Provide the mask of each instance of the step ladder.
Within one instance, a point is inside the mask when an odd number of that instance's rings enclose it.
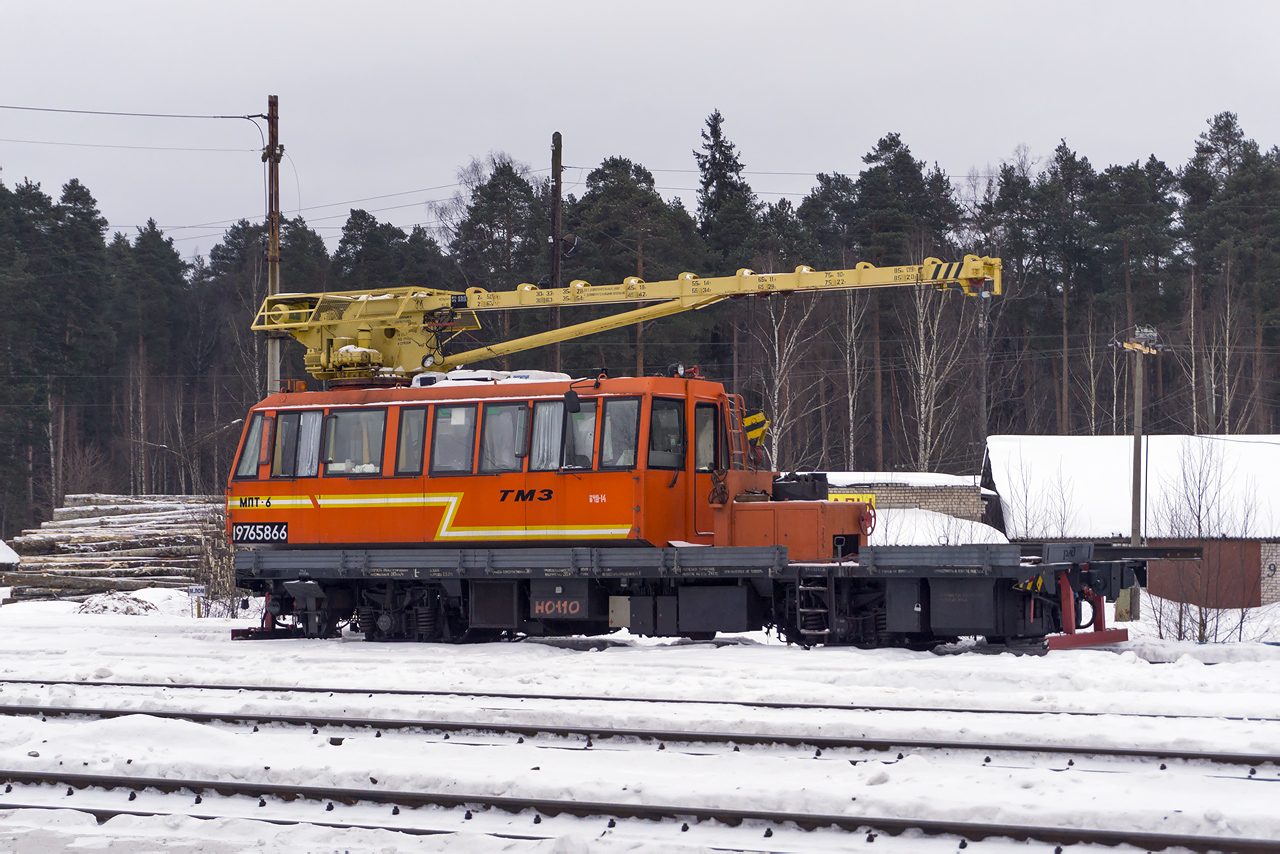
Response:
[[[741,405],[741,396],[733,394],[726,395],[727,405],[727,412],[728,438],[730,457],[729,468],[735,470],[745,470],[747,466],[747,441],[742,425],[743,409]]]
[[[796,608],[798,628],[806,643],[817,642],[831,635],[831,614],[833,597],[832,579],[825,579],[818,583],[819,579],[808,579],[800,577],[796,587]]]

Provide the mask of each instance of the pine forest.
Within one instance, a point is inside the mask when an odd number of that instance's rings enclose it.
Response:
[[[1168,165],[1156,158],[1101,167],[1064,142],[1040,159],[1022,149],[987,173],[956,178],[918,158],[898,134],[888,133],[863,158],[859,174],[819,173],[802,201],[761,202],[718,110],[689,135],[701,185],[692,207],[662,197],[648,168],[621,157],[606,158],[564,202],[563,223],[577,249],[563,261],[563,279],[607,285],[633,275],[653,282],[691,271],[702,275],[847,268],[864,261],[880,266],[988,255],[1003,259],[1004,296],[979,300],[918,288],[738,300],[560,345],[561,368],[576,375],[603,368],[613,375],[656,374],[681,361],[736,391],[773,421],[764,447],[776,469],[978,472],[988,434],[1115,434],[1133,428],[1133,356],[1113,346],[1142,325],[1156,328],[1162,348],[1145,367],[1144,429],[1157,433],[1264,433],[1276,429],[1280,246],[1280,150],[1250,140],[1232,112],[1209,118],[1188,163]],[[265,394],[265,342],[248,328],[266,292],[265,230],[261,222],[240,221],[204,256],[184,258],[153,220],[134,234],[109,234],[91,189],[70,177],[56,197],[31,181],[0,183],[0,537],[40,523],[69,492],[220,494],[249,408]],[[551,183],[507,155],[493,154],[462,167],[454,198],[432,208],[433,223],[407,231],[352,209],[333,253],[301,217],[284,221],[280,278],[285,292],[313,292],[399,286],[503,290],[545,279],[550,270]],[[468,347],[546,329],[549,309],[486,316],[484,329],[459,344]],[[552,368],[553,352],[536,350],[482,368]],[[301,346],[287,342],[285,376],[303,378]],[[594,309],[562,310],[561,324],[587,319]]]

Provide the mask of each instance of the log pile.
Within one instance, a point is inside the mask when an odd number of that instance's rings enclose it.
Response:
[[[97,593],[134,590],[149,587],[186,587],[211,581],[211,569],[223,549],[223,499],[219,496],[135,496],[84,494],[67,496],[64,507],[56,509],[52,520],[9,541],[21,560],[17,566],[0,567],[0,586],[12,587],[11,598],[18,600],[47,598],[80,599]]]

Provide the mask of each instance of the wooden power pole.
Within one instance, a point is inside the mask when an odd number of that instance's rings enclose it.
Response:
[[[1142,546],[1142,447],[1145,380],[1144,373],[1144,356],[1158,353],[1158,335],[1155,329],[1149,326],[1137,326],[1129,341],[1119,343],[1126,350],[1133,352],[1135,359],[1134,384],[1134,415],[1133,428],[1134,444],[1132,477],[1131,546]]]
[[[550,237],[551,249],[551,288],[558,289],[562,287],[562,232],[561,221],[562,199],[562,135],[557,130],[552,137],[552,165],[551,169],[552,191],[551,225],[552,233]],[[552,347],[552,370],[560,371],[562,367],[560,342],[556,342]],[[550,308],[550,329],[554,330],[560,328],[560,306]]]
[[[268,206],[267,217],[268,239],[267,257],[268,275],[268,297],[280,294],[280,244],[281,210],[279,186],[279,166],[284,150],[279,142],[278,123],[278,96],[270,95],[267,118],[268,126],[268,144],[261,157],[268,167]],[[279,392],[281,385],[281,339],[278,334],[268,333],[267,342],[267,394]]]

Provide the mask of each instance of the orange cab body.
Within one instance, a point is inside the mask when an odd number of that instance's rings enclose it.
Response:
[[[693,378],[650,377],[573,381],[580,412],[565,404],[569,380],[446,382],[419,388],[360,388],[272,394],[251,411],[227,494],[228,533],[237,544],[266,547],[441,547],[665,545],[788,545],[791,560],[831,559],[832,535],[858,536],[862,505],[823,502],[819,515],[807,501],[791,507],[733,502],[735,496],[765,495],[774,473],[747,470],[739,415],[742,406],[719,383]],[[734,525],[736,511],[753,517]],[[791,513],[802,525],[773,516]]]

